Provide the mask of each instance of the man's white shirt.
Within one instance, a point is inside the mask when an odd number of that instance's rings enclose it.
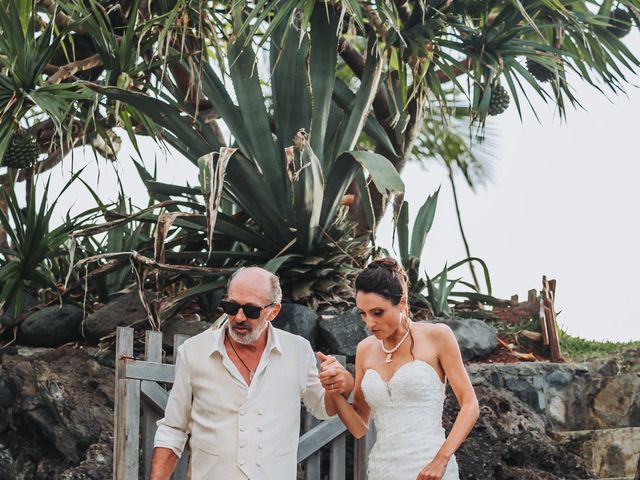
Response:
[[[178,350],[175,365],[175,382],[170,394],[164,418],[159,421],[154,446],[170,448],[180,457],[191,432],[191,468],[193,480],[207,480],[213,475],[226,480],[295,479],[300,416],[300,399],[312,415],[321,419],[328,418],[324,403],[324,390],[319,380],[316,359],[309,342],[301,337],[276,329],[269,322],[267,343],[249,386],[229,357],[224,344],[226,325],[216,330],[208,330],[186,341]]]

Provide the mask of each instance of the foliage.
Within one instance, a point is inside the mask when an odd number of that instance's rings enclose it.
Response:
[[[151,197],[166,209],[159,214],[125,211],[120,201],[117,224],[106,218],[107,243],[83,237],[87,253],[118,255],[119,270],[100,263],[96,271],[109,274],[103,296],[126,282],[122,248],[154,252],[134,259],[144,284],[176,283],[175,292],[191,287],[169,303],[165,313],[194,296],[219,288],[229,270],[240,264],[260,263],[280,272],[293,300],[331,302],[348,295],[349,275],[368,252],[368,243],[392,193],[403,190],[398,176],[410,156],[432,156],[460,165],[469,183],[477,166],[458,130],[450,128],[461,115],[483,126],[499,81],[508,90],[519,113],[531,92],[557,105],[562,116],[568,104],[577,105],[565,73],[571,70],[599,90],[622,91],[628,71],[637,70],[639,62],[618,37],[638,18],[640,0],[613,2],[580,0],[565,4],[534,0],[507,2],[491,0],[453,2],[413,0],[401,2],[342,0],[335,2],[275,0],[212,2],[203,9],[201,2],[116,2],[112,0],[61,0],[53,2],[4,1],[0,13],[0,158],[16,127],[26,128],[37,140],[42,157],[34,171],[41,172],[56,165],[74,145],[103,137],[106,148],[94,147],[106,156],[117,158],[112,129],[122,126],[135,144],[141,134],[172,145],[196,165],[201,156],[235,150],[224,172],[224,185],[216,212],[202,207],[206,192],[191,186],[162,185],[140,168]],[[470,258],[449,267],[430,280],[433,296],[451,289],[450,271],[461,264],[478,261]],[[553,73],[540,80],[525,67],[526,58]],[[629,18],[614,9],[629,11]]]
[[[41,199],[38,203],[34,184],[30,188],[26,208],[21,210],[14,191],[3,189],[2,193],[8,205],[9,213],[8,217],[0,209],[0,223],[11,241],[10,246],[0,248],[0,305],[14,299],[15,315],[19,315],[22,307],[24,294],[28,291],[35,293],[41,288],[56,288],[55,283],[57,279],[53,272],[57,270],[57,260],[62,253],[61,248],[68,240],[71,233],[94,217],[95,210],[89,210],[77,216],[72,217],[68,215],[59,227],[50,228],[51,216],[60,197],[78,175],[75,175],[64,187],[58,196],[51,201],[48,200],[49,182],[45,186]]]
[[[560,347],[563,356],[574,361],[583,361],[589,359],[596,358],[619,353],[626,349],[640,349],[640,341],[630,342],[597,341],[584,339],[580,337],[570,335],[563,328],[558,328]]]
[[[431,278],[425,271],[423,278],[420,271],[421,258],[424,253],[426,238],[431,229],[434,220],[440,189],[429,196],[418,212],[411,233],[409,231],[409,202],[403,202],[395,224],[398,250],[401,262],[409,277],[409,302],[413,309],[428,308],[432,315],[438,317],[450,317],[453,313],[452,304],[456,303],[455,297],[468,297],[473,296],[477,299],[482,297],[485,302],[491,299],[491,284],[487,266],[481,259],[473,257],[468,258],[449,266],[445,265],[442,271]],[[474,295],[481,293],[474,286],[459,279],[449,279],[449,273],[459,267],[470,262],[477,262],[482,266],[488,291],[487,295]],[[473,292],[453,291],[458,282],[471,288]]]
[[[335,57],[337,45],[338,16],[319,7],[312,16],[311,30],[308,35],[292,26],[290,30],[273,33],[269,71],[273,79],[269,103],[261,92],[255,52],[250,45],[243,45],[241,32],[236,32],[228,47],[231,55],[229,74],[237,99],[236,103],[218,73],[207,63],[194,60],[196,70],[203,72],[200,84],[204,100],[212,101],[234,138],[233,153],[225,170],[225,189],[223,196],[237,214],[233,217],[219,213],[216,222],[217,238],[231,237],[242,244],[242,251],[257,253],[270,262],[267,267],[279,270],[292,300],[309,300],[314,294],[327,304],[338,302],[349,293],[349,277],[366,251],[366,240],[357,239],[353,228],[341,215],[344,194],[352,181],[360,181],[366,192],[364,170],[382,196],[403,191],[403,185],[397,172],[387,159],[376,153],[352,150],[364,129],[384,143],[386,135],[373,119],[368,128],[364,122],[378,84],[381,60],[374,42],[369,45],[365,73],[356,94],[335,85]],[[162,129],[162,137],[195,164],[202,155],[213,152],[217,163],[225,147],[195,111],[182,112],[177,98],[163,100],[115,88],[97,89],[100,93],[134,107]],[[194,192],[201,194],[200,189],[164,189],[186,202]],[[228,259],[228,253],[216,251],[211,258]],[[345,102],[343,108],[333,101],[338,92]],[[367,215],[373,228],[373,213],[370,208]],[[157,194],[159,185],[147,182]]]

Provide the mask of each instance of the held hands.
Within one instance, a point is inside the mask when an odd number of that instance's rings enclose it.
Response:
[[[447,458],[436,456],[430,463],[421,470],[416,480],[440,480],[445,471],[448,462]]]
[[[320,379],[323,386],[327,392],[333,395],[342,395],[346,397],[350,394],[353,388],[354,382],[352,375],[338,362],[334,356],[329,355],[325,355],[321,352],[317,352],[317,359],[321,362],[320,369]]]

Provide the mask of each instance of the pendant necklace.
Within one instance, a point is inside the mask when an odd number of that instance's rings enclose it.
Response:
[[[228,339],[228,343],[229,343],[232,349],[242,364],[249,372],[249,382],[250,384],[254,375],[255,371],[250,369],[240,356],[236,349],[235,348],[231,340],[232,339]]]
[[[385,348],[384,344],[384,340],[381,341],[381,345],[383,350],[386,355],[385,363],[389,364],[390,363],[392,362],[392,355],[398,350],[409,334],[410,330],[410,328],[408,328],[406,332],[402,338],[396,346],[391,349],[389,349]]]

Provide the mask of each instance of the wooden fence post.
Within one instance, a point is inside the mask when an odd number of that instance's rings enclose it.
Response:
[[[142,433],[143,469],[143,478],[149,478],[154,439],[157,428],[156,423],[161,417],[154,409],[149,408],[149,406],[143,403],[143,428]],[[145,360],[151,362],[162,363],[162,333],[157,331],[146,331],[145,336]]]
[[[115,420],[114,457],[114,478],[121,480],[138,480],[139,472],[139,435],[140,413],[140,380],[123,378],[126,360],[133,357],[133,329],[118,327],[116,335],[116,389],[114,401]]]

